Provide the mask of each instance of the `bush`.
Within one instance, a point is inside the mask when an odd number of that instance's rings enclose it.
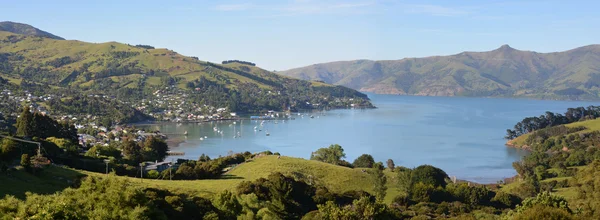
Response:
[[[375,162],[373,157],[371,155],[367,154],[362,154],[362,155],[355,159],[353,163],[351,164],[355,167],[360,168],[372,168]]]
[[[500,191],[496,193],[496,194],[492,199],[491,201],[494,207],[499,208],[514,208],[517,204],[521,203],[521,199],[518,197],[511,194]]]
[[[430,184],[426,184],[422,182],[417,182],[412,188],[409,195],[411,201],[415,203],[424,202],[438,202],[438,203],[444,200],[446,192],[441,186],[435,187],[434,185]]]
[[[156,170],[150,170],[147,174],[147,178],[152,179],[157,179],[159,177],[160,173]]]
[[[420,183],[429,184],[435,187],[439,186],[444,187],[447,185],[446,179],[448,179],[448,175],[442,170],[433,166],[429,165],[422,165],[412,170],[411,176],[411,183],[413,184]]]
[[[484,186],[469,186],[464,183],[460,184],[452,184],[448,185],[446,189],[451,196],[456,200],[472,206],[482,205],[486,205],[490,203],[490,201],[494,195],[491,191]]]
[[[540,205],[536,205],[528,209],[521,213],[515,215],[513,219],[518,220],[537,220],[541,219],[548,220],[564,220],[573,219],[573,216],[568,212],[563,209],[552,207]]]

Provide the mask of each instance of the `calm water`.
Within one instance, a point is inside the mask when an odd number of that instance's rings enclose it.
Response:
[[[169,134],[182,134],[188,130],[188,137],[172,136],[172,138],[185,138],[184,142],[171,150],[186,152],[183,158],[196,159],[203,153],[213,157],[226,154],[230,151],[237,152],[249,151],[256,152],[267,150],[295,157],[309,158],[312,151],[333,144],[339,144],[344,148],[347,160],[351,162],[362,153],[372,154],[376,161],[385,161],[392,158],[397,166],[415,167],[422,164],[430,164],[441,168],[451,175],[463,179],[484,183],[490,183],[516,174],[511,164],[526,153],[522,151],[505,147],[503,138],[506,129],[510,128],[524,117],[541,115],[546,111],[563,112],[569,107],[588,106],[595,103],[588,102],[550,101],[514,99],[397,96],[369,94],[371,99],[378,109],[366,110],[338,110],[316,113],[312,113],[314,118],[295,116],[295,120],[265,122],[262,131],[254,131],[255,126],[260,127],[260,121],[229,122],[169,124],[152,125],[151,128]],[[214,131],[214,127],[223,131],[223,135]],[[239,132],[241,137],[233,138]],[[269,132],[271,136],[266,136],[265,131]]]

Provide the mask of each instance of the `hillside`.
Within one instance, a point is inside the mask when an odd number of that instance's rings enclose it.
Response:
[[[542,53],[514,49],[507,45],[503,45],[499,48],[488,52],[464,52],[449,56],[439,56],[420,58],[407,58],[399,60],[384,60],[380,61],[364,60],[344,61],[319,64],[278,72],[285,75],[308,80],[317,80],[333,84],[346,86],[360,91],[387,94],[426,95],[427,96],[474,96],[507,97],[524,97],[550,99],[599,99],[600,83],[600,45],[590,45],[562,52]]]
[[[189,193],[209,196],[224,190],[234,190],[241,181],[251,181],[262,177],[267,178],[272,172],[280,172],[285,175],[293,176],[297,178],[305,179],[310,175],[316,184],[323,184],[333,191],[342,192],[352,190],[364,190],[372,193],[373,187],[369,174],[356,169],[333,165],[321,162],[289,157],[282,157],[278,160],[276,156],[264,156],[242,164],[236,167],[221,179],[209,180],[195,180],[191,181],[181,180],[151,180],[147,179],[141,180],[128,177],[116,177],[129,179],[143,187],[154,187],[166,189],[175,192]],[[0,198],[7,194],[23,197],[26,191],[41,193],[53,193],[69,186],[69,182],[83,175],[104,176],[103,174],[57,167],[50,167],[43,172],[41,176],[34,176],[22,171],[16,172],[12,178],[0,174],[0,180],[10,186],[0,190]],[[388,189],[385,202],[390,202],[399,192],[395,182],[393,173],[386,171]],[[43,189],[39,189],[35,185],[44,184]]]
[[[577,122],[571,123],[564,125],[564,126],[568,128],[572,128],[583,127],[584,129],[580,131],[575,131],[578,133],[583,133],[583,134],[592,132],[596,131],[600,131],[600,118],[598,119],[588,120]],[[528,141],[529,137],[539,131],[535,131],[525,134],[524,134],[514,139],[508,141],[507,144],[508,146],[522,148],[528,148]],[[567,134],[561,134],[559,135],[554,135],[557,136],[563,136]],[[551,128],[547,128],[547,129],[551,129],[552,127]]]
[[[64,38],[49,33],[36,28],[30,25],[19,23],[7,21],[3,21],[5,22],[0,22],[0,31],[12,32],[13,33],[20,34],[28,36],[36,36],[54,39],[59,40],[64,40]]]
[[[199,60],[195,57],[187,57],[168,49],[155,48],[148,45],[129,45],[115,42],[99,43],[90,43],[74,40],[59,40],[36,34],[30,34],[30,28],[15,28],[0,32],[0,85],[2,89],[10,87],[2,84],[10,83],[25,91],[34,92],[38,95],[55,94],[65,97],[97,95],[119,100],[144,111],[147,114],[168,111],[190,111],[207,106],[215,109],[225,107],[231,111],[252,112],[271,110],[283,110],[345,108],[355,105],[368,107],[372,106],[366,95],[345,87],[305,81],[276,74],[252,65],[236,62],[225,64],[217,64]],[[176,98],[179,103],[168,103]],[[194,102],[194,105],[181,105]]]

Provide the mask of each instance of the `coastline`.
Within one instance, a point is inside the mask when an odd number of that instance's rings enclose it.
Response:
[[[531,150],[530,146],[526,145],[517,145],[512,142],[516,139],[510,139],[512,140],[508,140],[505,144],[508,148],[509,147],[520,149],[527,150]]]

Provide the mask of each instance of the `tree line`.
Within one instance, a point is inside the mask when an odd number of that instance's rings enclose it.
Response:
[[[545,128],[585,120],[598,118],[600,115],[600,106],[591,106],[587,107],[568,108],[564,114],[558,114],[550,112],[546,112],[546,113],[537,117],[527,117],[520,122],[515,125],[513,129],[507,129],[507,135],[504,137],[507,139],[513,139],[524,134],[528,133]]]

